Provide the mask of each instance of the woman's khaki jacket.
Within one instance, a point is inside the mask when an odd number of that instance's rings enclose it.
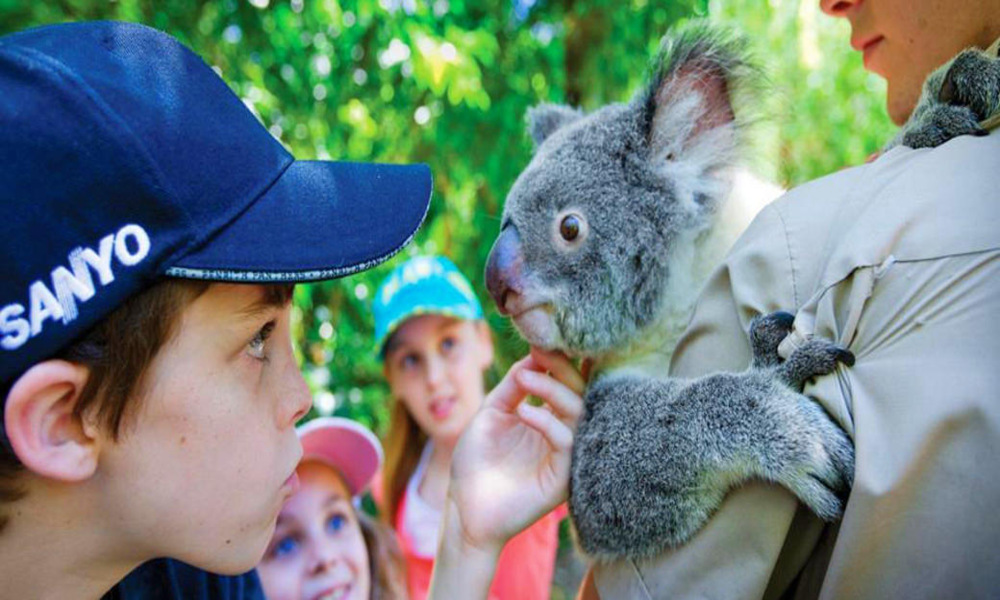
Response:
[[[987,137],[959,137],[936,149],[895,148],[870,164],[846,170],[797,188],[763,210],[710,279],[672,361],[672,375],[695,376],[719,370],[743,370],[749,363],[748,321],[757,314],[783,310],[796,312],[795,331],[780,348],[785,353],[812,335],[841,342],[856,354],[857,364],[820,379],[806,389],[853,437],[857,454],[856,476],[843,521],[829,526],[814,517],[785,489],[761,482],[733,491],[706,527],[688,544],[643,564],[625,561],[594,569],[594,582],[604,600],[631,598],[770,598],[919,599],[1000,597],[1000,133],[996,129]]]

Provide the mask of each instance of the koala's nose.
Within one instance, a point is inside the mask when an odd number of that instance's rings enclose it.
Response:
[[[509,225],[502,230],[493,247],[489,256],[486,269],[486,282],[488,291],[494,300],[501,314],[508,315],[510,310],[506,305],[510,293],[520,293],[520,284],[521,268],[523,261],[519,233],[514,225]]]

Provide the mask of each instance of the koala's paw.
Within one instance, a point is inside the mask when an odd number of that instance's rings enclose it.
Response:
[[[769,367],[778,365],[781,361],[778,351],[778,346],[791,331],[794,323],[794,315],[783,311],[779,311],[764,315],[759,315],[751,321],[749,331],[753,355],[751,364],[755,367]]]
[[[928,108],[921,118],[911,126],[907,126],[901,134],[900,143],[905,146],[916,149],[936,147],[954,138],[965,135],[982,136],[987,135],[987,131],[980,126],[979,121],[973,110],[965,106],[955,106],[942,104]]]
[[[838,363],[842,363],[848,366],[854,366],[855,360],[853,353],[831,342],[816,338],[812,338],[792,353],[786,361],[776,368],[776,376],[794,391],[801,392],[805,384],[813,378],[831,373],[835,370]]]
[[[938,92],[938,101],[944,104],[968,107],[980,121],[988,118],[1000,106],[1000,58],[990,56],[978,50],[966,50],[957,55],[948,67]]]
[[[785,457],[776,479],[791,491],[820,518],[831,522],[841,517],[844,504],[854,478],[854,446],[846,434],[816,402],[800,394],[789,395],[794,407],[795,415],[785,421],[786,426],[780,436],[782,450],[779,454]]]
[[[992,57],[979,50],[964,50],[950,62],[929,76],[920,99],[910,118],[890,146],[900,144],[913,148],[936,147],[956,137],[967,135],[982,136],[988,133],[980,124],[1000,108],[1000,58]]]

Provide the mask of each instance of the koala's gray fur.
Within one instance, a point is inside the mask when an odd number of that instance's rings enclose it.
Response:
[[[837,361],[854,362],[850,354],[821,340],[812,340],[782,364],[777,357],[777,345],[791,329],[792,315],[779,313],[756,320],[752,328],[755,366],[741,374],[720,373],[693,380],[614,374],[598,378],[586,393],[587,418],[579,426],[574,448],[570,504],[580,543],[588,554],[598,559],[612,559],[622,555],[646,558],[688,540],[705,522],[731,488],[751,479],[763,479],[787,486],[819,516],[830,521],[841,516],[841,496],[848,492],[853,474],[853,445],[818,404],[798,392],[809,377],[834,371]]]
[[[743,59],[742,43],[705,28],[678,40],[662,53],[651,80],[665,85],[648,85],[627,104],[612,104],[589,114],[562,106],[542,105],[529,112],[530,130],[537,146],[533,160],[514,185],[508,196],[504,225],[517,220],[527,262],[533,266],[536,287],[559,281],[544,293],[557,297],[555,314],[561,338],[543,346],[573,348],[578,355],[632,358],[636,344],[665,347],[664,329],[679,330],[686,321],[698,286],[752,216],[752,210],[727,201],[742,125],[734,119],[729,100],[751,81],[751,69]],[[550,224],[558,211],[585,205],[590,230],[602,241],[568,254],[551,253]],[[698,81],[700,70],[705,69],[704,86],[717,86],[727,97],[711,97],[721,103],[699,120],[696,116],[707,107],[688,94],[674,94],[671,82],[679,65],[686,65],[685,82]],[[733,227],[718,227],[721,217],[732,216]],[[676,251],[694,249],[694,237],[705,250],[699,253]],[[667,289],[667,272],[671,272],[672,288]]]
[[[567,107],[541,105],[528,114],[536,153],[508,194],[500,233],[487,265],[487,284],[501,311],[512,315],[516,327],[531,344],[590,359],[595,364],[575,442],[570,487],[570,510],[582,549],[596,560],[651,556],[688,540],[704,523],[731,488],[753,478],[785,485],[821,518],[837,519],[853,477],[853,445],[819,405],[800,393],[806,379],[832,372],[838,362],[853,363],[849,352],[815,339],[780,363],[775,348],[792,326],[787,314],[755,318],[750,333],[754,362],[744,373],[721,373],[691,380],[667,377],[670,355],[703,281],[741,230],[727,225],[732,212],[731,187],[744,122],[737,109],[753,75],[740,40],[698,24],[665,37],[646,85],[628,103],[605,106],[588,114]],[[580,224],[576,238],[564,239],[561,227],[569,215]]]
[[[916,148],[934,147],[961,135],[987,135],[988,131],[980,124],[1000,110],[1000,58],[977,49],[967,49],[931,74],[925,82],[919,102],[907,122],[885,149],[900,145]]]

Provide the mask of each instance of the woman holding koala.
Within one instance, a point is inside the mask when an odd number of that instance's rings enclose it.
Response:
[[[1000,3],[996,0],[820,0],[825,14],[850,21],[852,48],[863,53],[865,68],[887,79],[887,112],[901,126],[915,110],[926,76],[967,47],[989,50],[955,62],[938,102],[958,111],[970,98],[979,127],[952,140],[939,136],[936,149],[895,147],[868,164],[839,172],[796,188],[766,208],[740,238],[705,287],[671,362],[671,375],[690,376],[745,367],[749,361],[746,327],[753,315],[781,308],[796,313],[795,328],[782,345],[784,356],[812,336],[842,343],[857,356],[856,364],[805,389],[850,434],[856,449],[856,475],[842,522],[833,526],[820,522],[779,487],[757,483],[732,492],[709,523],[688,543],[642,563],[627,559],[595,567],[588,593],[603,598],[993,598],[1000,587],[1000,564],[994,549],[1000,530],[994,507],[1000,500],[1000,482],[983,474],[1000,460],[1000,370],[1000,214],[996,200],[1000,138],[997,125],[997,43],[1000,36]]]

